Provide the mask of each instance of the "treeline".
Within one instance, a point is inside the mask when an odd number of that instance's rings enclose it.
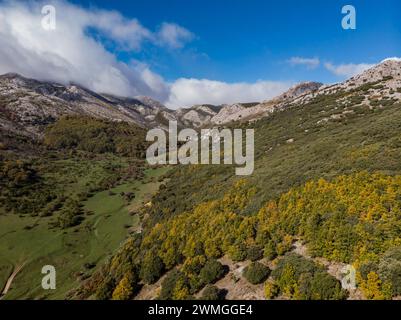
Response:
[[[49,188],[45,184],[42,178],[34,167],[30,161],[26,161],[11,159],[5,159],[0,154],[0,206],[4,208],[5,211],[20,214],[38,214],[43,207],[50,202],[52,202],[56,197],[55,193]]]
[[[124,122],[115,122],[87,117],[73,116],[64,116],[46,129],[45,134],[44,143],[48,146],[55,149],[73,149],[96,153],[113,153],[119,155],[141,158],[145,158],[146,149],[147,145],[145,139],[146,131],[135,124],[131,124]]]

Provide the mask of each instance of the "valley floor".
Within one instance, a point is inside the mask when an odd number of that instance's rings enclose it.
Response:
[[[151,196],[158,190],[160,183],[157,178],[166,172],[168,168],[152,169],[147,171],[143,182],[137,181],[118,186],[108,191],[103,191],[96,194],[84,203],[85,209],[92,211],[93,215],[86,218],[83,224],[68,230],[52,230],[47,227],[48,219],[44,218],[22,217],[10,214],[0,215],[0,287],[4,295],[4,299],[64,299],[68,291],[79,285],[79,281],[84,279],[100,267],[106,258],[114,252],[126,238],[129,232],[140,232],[140,228],[138,228],[139,218],[135,213],[138,208],[150,200]],[[41,268],[45,265],[55,265],[57,274],[57,289],[53,291],[44,291],[41,287]],[[119,194],[123,192],[132,192],[136,195],[134,199],[127,205]],[[27,230],[26,226],[35,225],[32,229]]]

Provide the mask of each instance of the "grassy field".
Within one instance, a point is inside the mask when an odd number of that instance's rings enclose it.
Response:
[[[13,268],[25,262],[23,270],[19,273],[5,299],[63,299],[67,292],[77,286],[79,281],[90,275],[114,251],[127,236],[130,227],[135,228],[139,221],[138,217],[128,213],[149,200],[151,195],[157,191],[160,184],[156,179],[169,169],[163,168],[161,169],[150,169],[146,171],[144,181],[127,182],[110,190],[97,193],[84,202],[84,208],[93,213],[86,216],[84,222],[79,226],[65,230],[48,228],[53,217],[35,217],[6,214],[0,215],[0,288],[3,288],[5,283]],[[46,291],[42,289],[41,284],[42,277],[41,270],[44,265],[54,265],[57,273],[57,289],[53,291]],[[131,201],[127,201],[121,194],[123,192],[131,192],[136,196]],[[85,175],[81,180],[75,181],[77,187],[85,185],[88,179]]]

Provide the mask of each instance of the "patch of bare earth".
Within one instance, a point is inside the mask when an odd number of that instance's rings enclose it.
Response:
[[[218,260],[223,264],[229,267],[229,272],[225,275],[226,276],[214,284],[220,289],[227,291],[226,300],[264,300],[264,284],[253,285],[248,282],[242,277],[242,273],[244,269],[250,262],[234,262],[226,256]],[[200,296],[201,292],[197,295]]]
[[[141,288],[140,292],[136,295],[135,300],[154,300],[159,296],[161,288],[161,285],[166,276],[167,275],[164,275],[155,283],[151,285],[146,284]]]

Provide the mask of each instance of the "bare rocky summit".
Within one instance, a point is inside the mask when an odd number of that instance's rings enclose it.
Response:
[[[346,106],[344,113],[353,113],[351,106],[365,106],[369,108],[379,107],[388,103],[401,100],[401,59],[388,59],[370,69],[341,83],[326,85],[315,82],[306,82],[298,84],[282,94],[268,101],[249,103],[238,103],[227,105],[215,106],[206,104],[173,110],[167,108],[161,103],[149,97],[119,97],[107,94],[95,93],[76,84],[64,85],[25,78],[17,74],[7,74],[0,76],[0,129],[24,135],[39,136],[42,128],[64,115],[83,115],[115,121],[123,121],[136,124],[146,128],[157,127],[168,128],[168,121],[177,121],[179,126],[199,128],[224,125],[234,122],[242,122],[255,121],[261,118],[268,116],[273,112],[306,104],[319,97],[346,92],[348,95],[339,96],[336,102],[340,106]],[[332,119],[328,118],[321,121],[329,121]],[[334,116],[342,117],[342,114]]]

